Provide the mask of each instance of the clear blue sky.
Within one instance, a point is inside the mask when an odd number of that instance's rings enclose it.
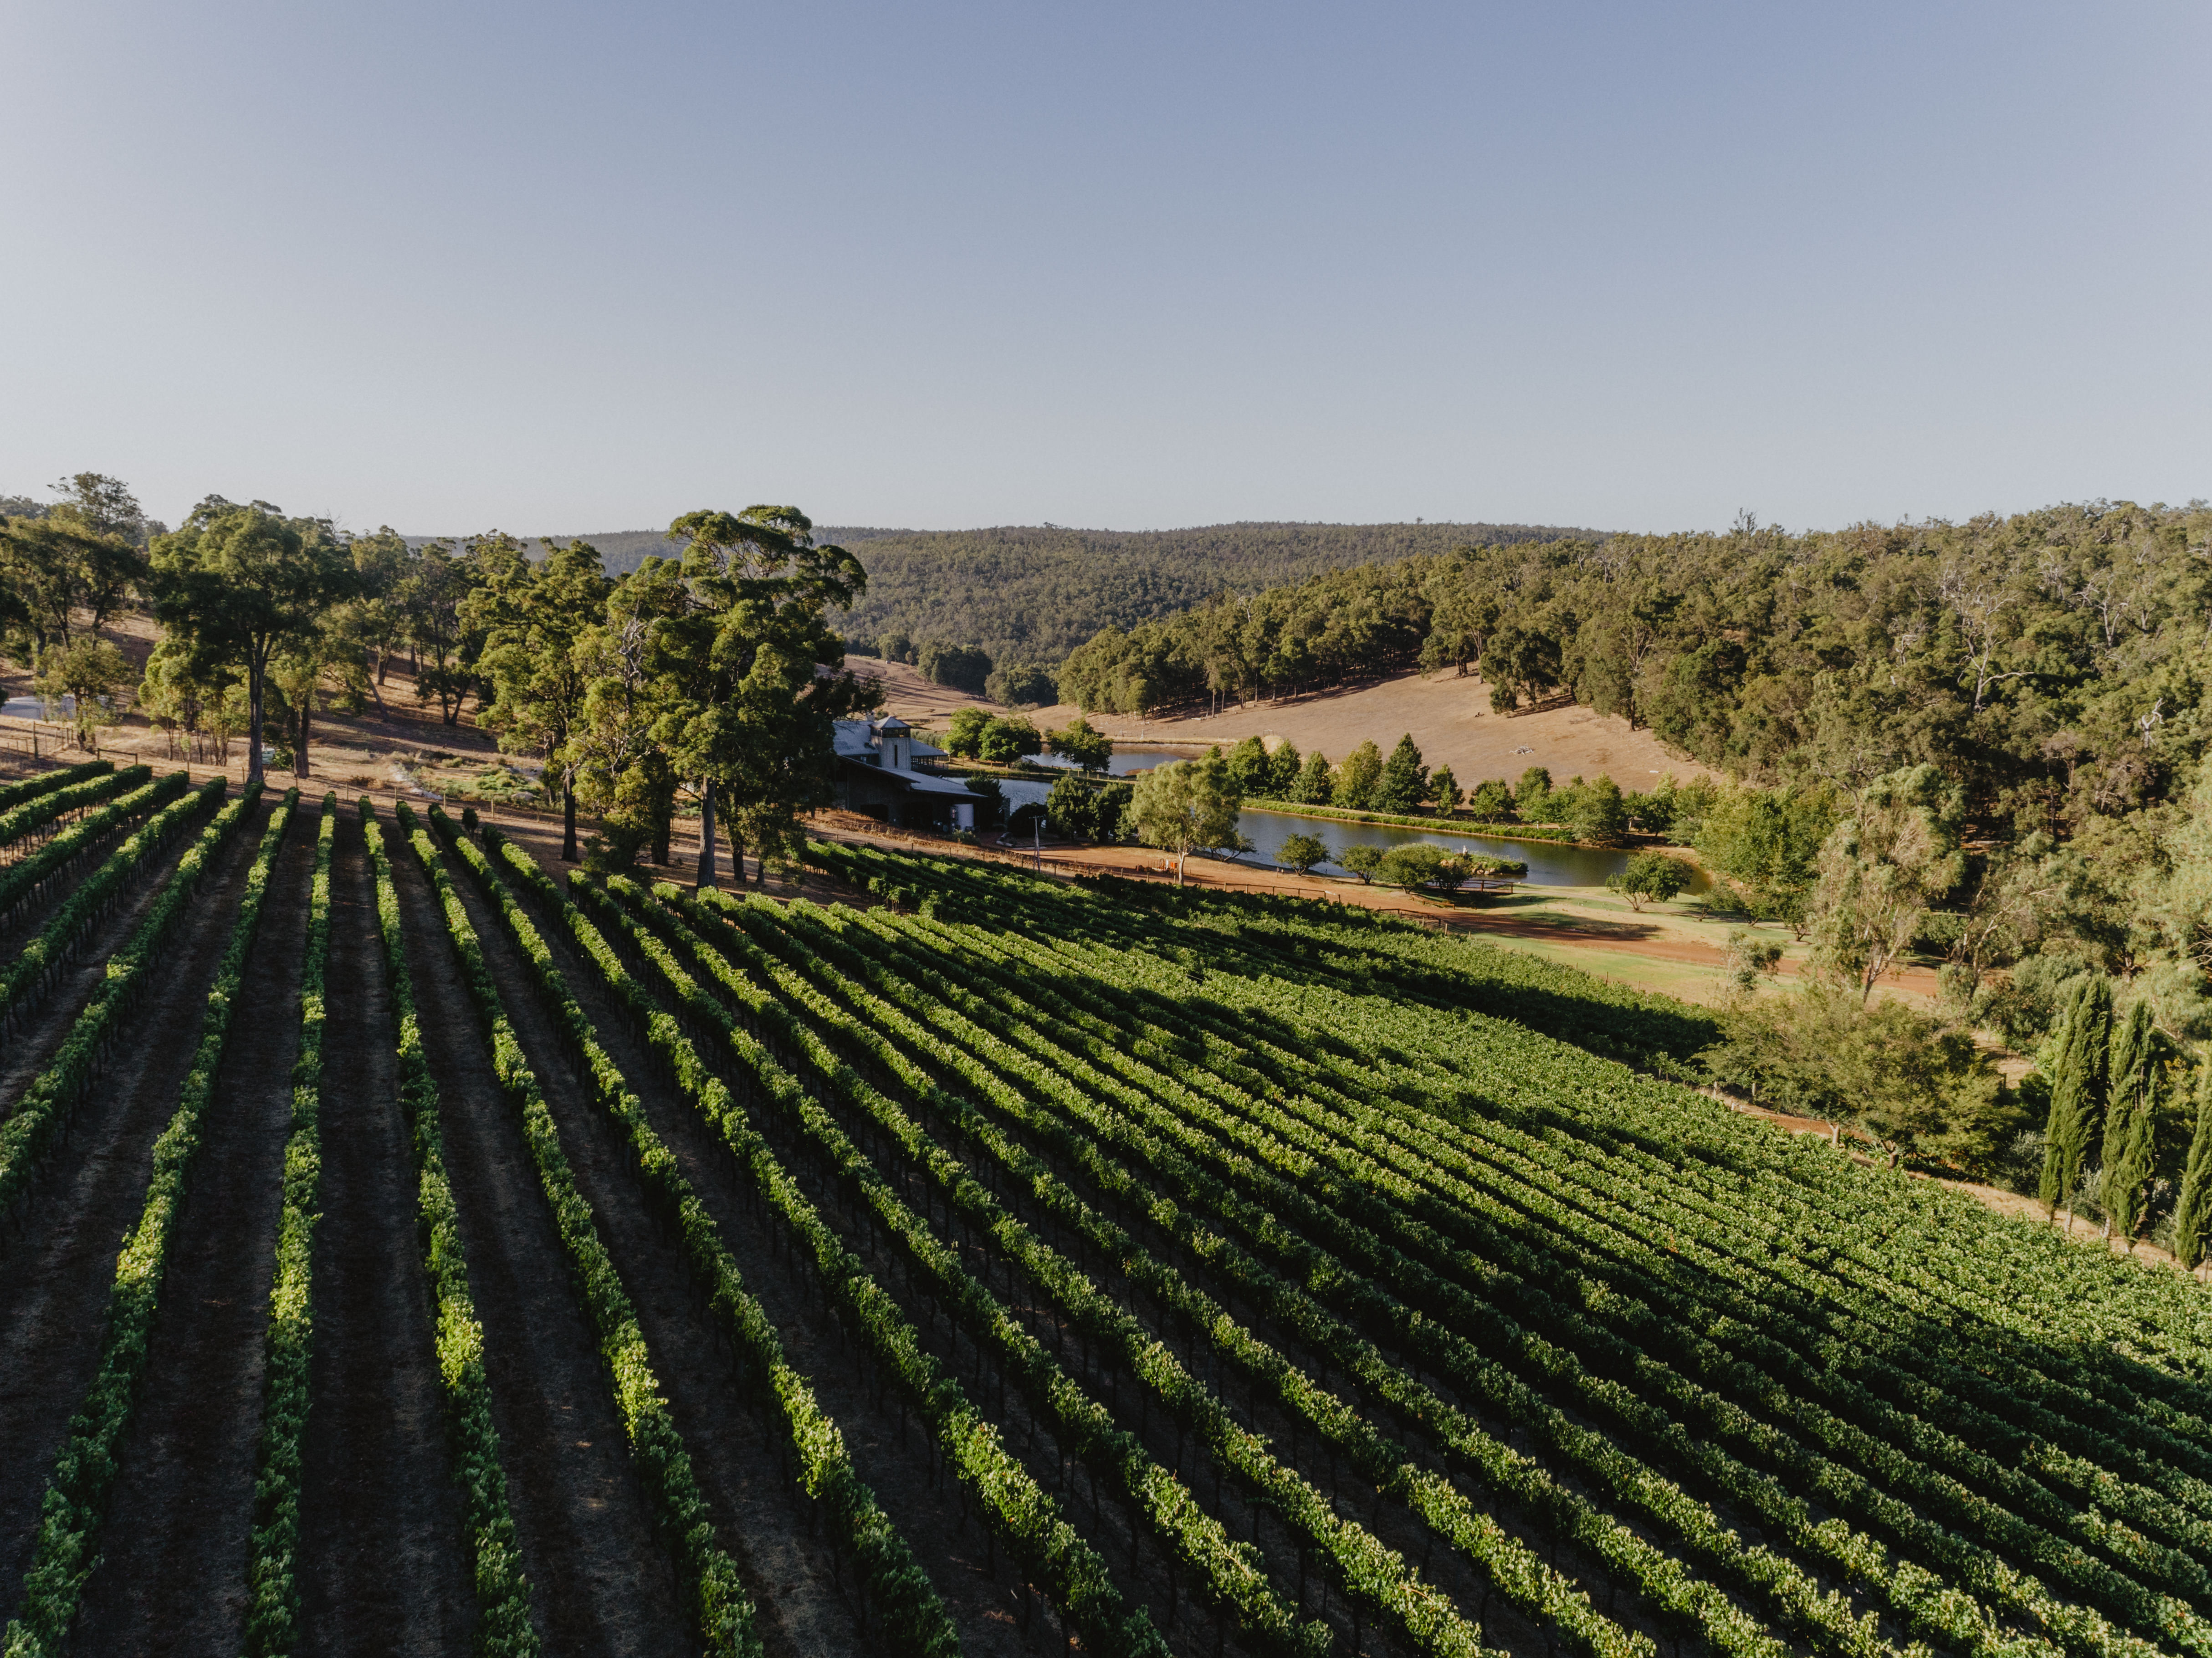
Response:
[[[115,472],[172,520],[208,491],[414,531],[575,531],[653,525],[694,507],[790,501],[823,521],[940,527],[1036,521],[1141,529],[1238,519],[1488,519],[1638,528],[1721,526],[1741,507],[1792,527],[2020,507],[2099,495],[2176,501],[2212,493],[2212,15],[2204,4],[854,5],[12,2],[1,10],[0,490],[40,490],[66,470]]]

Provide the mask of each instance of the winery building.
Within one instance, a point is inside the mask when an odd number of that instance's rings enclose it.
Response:
[[[835,722],[838,792],[845,808],[905,828],[973,829],[978,799],[960,779],[942,774],[946,751],[919,740],[907,723],[894,716],[880,720],[844,720]]]

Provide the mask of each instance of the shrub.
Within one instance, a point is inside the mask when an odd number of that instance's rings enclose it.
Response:
[[[951,717],[945,746],[953,756],[973,759],[980,757],[983,734],[992,723],[994,718],[984,709],[970,708],[956,710]]]
[[[1346,848],[1334,860],[1340,866],[1358,876],[1364,884],[1373,877],[1382,860],[1383,853],[1381,848],[1370,846],[1357,845]]]
[[[1441,847],[1423,841],[1392,847],[1383,853],[1374,872],[1374,878],[1382,884],[1409,890],[1437,881],[1449,854]]]
[[[1458,785],[1453,769],[1447,765],[1437,768],[1429,780],[1429,798],[1438,812],[1448,815],[1455,811],[1462,803],[1463,793]]]
[[[1607,878],[1606,886],[1626,897],[1634,911],[1640,913],[1647,902],[1667,902],[1686,890],[1691,879],[1690,871],[1681,860],[1661,852],[1650,851],[1636,853],[1623,872]]]
[[[1054,781],[1044,807],[1051,832],[1065,838],[1109,844],[1126,842],[1134,837],[1127,821],[1127,807],[1133,795],[1133,786],[1127,783],[1094,784],[1073,773]]]
[[[1547,768],[1540,766],[1531,766],[1524,770],[1513,793],[1518,815],[1524,823],[1550,822],[1553,781]]]
[[[1624,837],[1627,828],[1627,813],[1621,790],[1609,777],[1601,775],[1594,781],[1578,786],[1565,818],[1579,840],[1600,846],[1617,845]]]

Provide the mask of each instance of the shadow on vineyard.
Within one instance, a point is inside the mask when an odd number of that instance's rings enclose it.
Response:
[[[191,1650],[1250,1654],[2148,1654],[2212,1649],[2212,1329],[2191,1278],[2079,1248],[1944,1190],[1777,1133],[1667,1078],[1713,1039],[1702,1013],[1469,939],[1336,907],[1023,872],[815,842],[809,859],[864,908],[547,872],[514,843],[447,817],[125,780],[100,839],[9,925],[32,1047],[6,1071],[0,1288],[10,1653],[153,1649],[172,1629]]]

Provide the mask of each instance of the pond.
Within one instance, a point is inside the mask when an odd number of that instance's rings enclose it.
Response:
[[[1155,748],[1133,744],[1116,746],[1107,768],[1109,775],[1124,776],[1177,760],[1194,758],[1204,751],[1187,749]],[[1032,763],[1066,769],[1075,769],[1074,762],[1045,753],[1031,756]]]
[[[1418,842],[1522,862],[1528,865],[1525,881],[1533,885],[1601,886],[1607,878],[1625,870],[1631,854],[1627,852],[1549,842],[1507,841],[1446,830],[1433,831],[1312,817],[1247,806],[1240,817],[1240,832],[1256,847],[1251,859],[1274,864],[1282,841],[1296,832],[1316,835],[1333,854],[1355,845],[1389,848]],[[1326,872],[1342,873],[1333,861],[1319,866]],[[1703,890],[1702,872],[1693,877],[1693,890]]]
[[[1446,830],[1432,831],[1313,817],[1247,806],[1239,817],[1240,832],[1255,845],[1247,861],[1274,865],[1282,841],[1295,832],[1315,835],[1333,854],[1357,844],[1385,848],[1417,842],[1520,861],[1528,865],[1527,884],[1546,885],[1600,887],[1608,877],[1625,871],[1630,853],[1551,842],[1508,841]],[[1000,785],[1010,810],[1028,804],[1044,805],[1050,786],[1036,780],[1004,780]],[[1694,867],[1689,892],[1703,892],[1709,884],[1704,872]],[[1346,874],[1334,861],[1319,866],[1326,873]]]

